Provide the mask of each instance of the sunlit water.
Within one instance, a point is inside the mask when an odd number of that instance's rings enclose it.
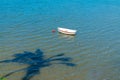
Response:
[[[62,0],[0,0],[0,60],[9,59],[13,58],[12,55],[17,53],[21,53],[24,51],[34,51],[39,48],[43,51],[46,56],[49,56],[61,53],[63,53],[72,58],[73,58],[73,63],[77,64],[77,66],[71,68],[63,65],[53,65],[50,67],[45,68],[41,70],[40,74],[30,80],[120,80],[120,51],[119,53],[120,45],[120,1],[118,0]],[[20,69],[28,65],[22,65],[15,63],[0,63],[0,76],[1,76],[15,70]],[[78,30],[77,35],[73,36],[64,35],[57,32],[53,33],[50,31],[57,30],[58,26],[69,28],[76,29]],[[11,76],[7,77],[8,80],[21,80],[25,73],[26,72],[22,71],[11,75]]]

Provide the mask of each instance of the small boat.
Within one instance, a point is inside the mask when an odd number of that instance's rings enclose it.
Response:
[[[58,27],[58,32],[69,35],[75,35],[77,31],[78,30],[74,30],[65,28]]]

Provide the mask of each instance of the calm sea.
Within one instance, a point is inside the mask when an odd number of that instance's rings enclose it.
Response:
[[[120,24],[120,0],[0,0],[0,60],[11,59],[13,58],[12,55],[18,53],[23,53],[24,51],[28,51],[33,52],[37,49],[41,49],[44,53],[44,55],[49,56],[55,55],[63,52],[66,56],[73,58],[73,63],[77,64],[77,66],[71,68],[63,65],[52,65],[51,67],[43,68],[40,72],[40,74],[35,76],[30,80],[120,80]],[[27,66],[26,65],[22,65],[15,63],[0,63],[0,76],[4,75],[15,70],[20,69]],[[57,30],[57,26],[64,27],[78,30],[77,35],[73,36],[65,35],[57,33],[59,32],[52,33],[51,30]],[[22,72],[18,72],[11,75],[6,79],[10,80],[21,80],[25,73],[23,70]]]

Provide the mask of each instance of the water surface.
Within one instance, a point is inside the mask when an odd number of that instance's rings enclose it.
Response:
[[[72,68],[71,67],[67,67],[60,65],[56,65],[46,68],[42,70],[40,75],[35,76],[32,80],[88,80],[120,80],[119,73],[120,67],[120,56],[119,52],[120,44],[120,26],[119,28],[120,22],[120,1],[116,0],[95,0],[97,1],[89,0],[11,0],[0,0],[0,60],[11,59],[13,54],[20,53],[24,51],[34,51],[39,48],[43,51],[45,55],[49,56],[61,53],[63,53],[73,58],[74,60],[73,62],[77,64],[77,66]],[[0,66],[0,75],[3,75],[14,70],[22,68],[27,65],[20,65],[15,63],[11,63],[7,64],[3,62]],[[78,31],[76,36],[70,36],[57,33],[59,32],[53,33],[51,32],[54,28],[56,31],[58,26],[75,29],[79,30]],[[19,72],[12,75],[7,78],[9,80],[20,80],[25,73],[23,72]]]

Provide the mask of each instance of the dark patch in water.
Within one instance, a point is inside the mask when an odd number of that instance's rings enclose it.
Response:
[[[6,60],[0,61],[0,63],[9,63],[14,62],[19,63],[26,64],[30,65],[26,68],[20,69],[9,73],[3,76],[1,79],[11,75],[12,74],[16,72],[22,71],[25,70],[26,72],[26,73],[22,79],[23,80],[29,80],[34,76],[38,74],[40,74],[40,70],[45,67],[48,67],[53,64],[63,64],[67,66],[71,66],[71,67],[75,66],[75,64],[70,62],[72,59],[69,57],[65,57],[64,54],[60,54],[52,56],[46,59],[45,60],[45,56],[44,56],[42,51],[39,49],[37,49],[34,53],[32,52],[24,51],[24,53],[20,53],[12,55],[16,58],[14,58],[9,60]]]

